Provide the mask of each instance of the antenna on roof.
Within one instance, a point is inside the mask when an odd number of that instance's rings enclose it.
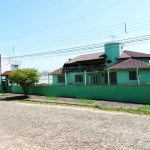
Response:
[[[112,35],[109,36],[111,37],[113,42],[114,42],[114,39],[117,38],[116,36]]]

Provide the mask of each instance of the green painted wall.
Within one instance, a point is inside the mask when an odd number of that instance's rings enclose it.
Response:
[[[2,86],[0,84],[0,91],[2,94]]]
[[[146,104],[150,104],[150,86],[126,86],[121,86],[123,85],[118,86],[114,85],[115,86],[106,86],[102,85],[104,86],[35,86],[31,87],[30,92],[30,94],[41,95],[48,96],[67,97],[71,97],[81,99],[85,98],[88,99],[109,100],[123,102],[142,103]],[[18,86],[14,86],[13,88],[12,86],[12,93],[23,93],[22,89]]]
[[[123,45],[119,43],[107,43],[109,44],[105,44],[105,54],[107,57],[106,58],[106,62],[105,62],[107,67],[111,66],[119,62],[118,58],[117,60],[116,58],[121,55],[121,54],[123,50]],[[107,60],[111,60],[111,63],[107,63]]]
[[[125,70],[118,70],[117,73],[117,84],[137,84],[137,80],[129,80],[129,71]],[[136,69],[131,70],[134,71],[136,71]]]
[[[136,59],[148,64],[149,64],[149,58],[136,58]]]
[[[150,69],[148,70],[149,69],[145,70],[144,69],[142,70],[143,69],[139,70],[140,78],[140,82],[144,84],[150,83]]]
[[[137,80],[129,80],[129,70],[118,70],[117,73],[117,84],[137,84]],[[140,81],[141,84],[146,84],[150,83],[150,70],[146,69],[139,69]],[[136,71],[136,69],[131,69],[132,71]]]
[[[129,80],[129,71],[136,71],[136,67],[135,69],[131,69],[127,70],[123,69],[117,70],[110,70],[110,74],[112,72],[117,72],[117,84],[137,84],[137,80]],[[85,76],[84,72],[73,72],[71,73],[67,73],[67,85],[84,85],[85,83]],[[89,85],[89,75],[90,77],[90,85],[92,84],[96,84],[94,82],[93,75],[98,75],[98,84],[105,84],[105,79],[104,74],[108,72],[107,71],[104,71],[100,72],[86,72],[86,84]],[[150,82],[150,69],[139,69],[140,81],[141,84],[149,84]],[[75,83],[75,75],[83,75],[83,82]],[[57,80],[57,75],[53,75],[53,85],[64,85],[64,83],[58,83]]]

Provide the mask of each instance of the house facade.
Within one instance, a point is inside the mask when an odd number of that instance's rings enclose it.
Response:
[[[112,42],[114,43],[108,43],[104,45],[104,52],[95,53],[91,54],[81,55],[72,59],[68,60],[62,67],[52,72],[51,73],[51,74],[53,78],[53,85],[112,85],[116,84],[121,85],[126,84],[130,85],[145,84],[150,84],[150,66],[149,62],[150,58],[150,54],[147,54],[136,52],[125,50],[123,45],[124,44]]]

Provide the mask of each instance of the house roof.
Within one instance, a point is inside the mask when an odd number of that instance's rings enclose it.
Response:
[[[56,74],[62,74],[62,67],[50,73],[51,75]]]
[[[124,50],[120,56],[117,58],[131,58],[129,57],[138,58],[149,58],[150,60],[150,54],[140,53],[141,52],[136,52],[125,50]]]
[[[98,59],[103,59],[105,56],[104,52],[99,52],[101,53],[97,53],[82,55],[78,56],[66,62],[65,64],[69,64],[81,61],[93,60]]]
[[[130,58],[131,56],[124,52],[122,52],[122,54],[117,58]]]
[[[130,58],[126,60],[114,65],[107,68],[107,69],[111,69],[109,70],[114,69],[132,69],[137,67],[140,68],[150,69],[150,65],[138,60],[131,58]]]
[[[5,71],[5,72],[0,75],[2,76],[7,76],[12,72],[10,71]]]

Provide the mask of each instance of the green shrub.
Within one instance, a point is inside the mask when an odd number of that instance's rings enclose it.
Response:
[[[94,100],[82,99],[78,100],[82,103],[91,104],[95,103],[94,102]]]
[[[45,96],[45,99],[50,100],[58,100],[58,97],[55,97]]]

